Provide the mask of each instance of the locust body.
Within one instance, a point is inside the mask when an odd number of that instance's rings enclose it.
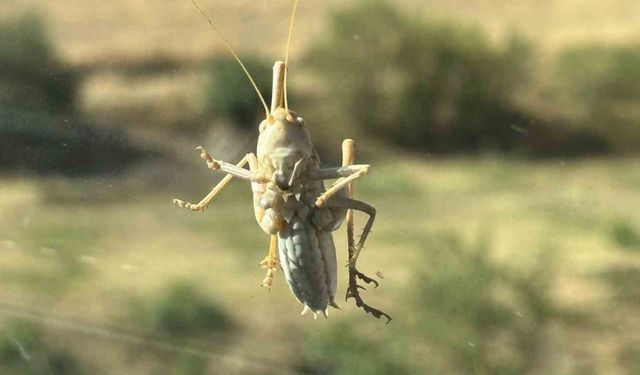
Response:
[[[337,283],[337,266],[335,246],[331,232],[339,227],[346,215],[346,208],[322,208],[315,205],[316,200],[326,191],[322,180],[308,179],[310,172],[319,170],[320,161],[311,141],[303,120],[291,111],[288,116],[284,108],[274,111],[272,122],[266,120],[261,124],[257,150],[257,160],[259,169],[271,175],[271,182],[266,184],[253,183],[254,201],[258,223],[267,234],[278,236],[278,250],[281,266],[292,293],[305,307],[304,311],[327,314],[327,305],[336,307],[335,298]]]
[[[198,147],[209,168],[227,174],[213,190],[199,202],[194,204],[177,199],[172,200],[178,206],[202,212],[233,177],[251,182],[255,217],[261,229],[271,237],[269,252],[261,264],[267,269],[267,275],[263,281],[263,286],[271,287],[276,270],[281,267],[291,291],[298,301],[304,305],[303,314],[310,310],[316,316],[321,312],[326,318],[329,306],[338,307],[335,301],[337,282],[337,267],[336,252],[332,232],[339,228],[346,218],[347,224],[348,260],[349,277],[346,298],[354,298],[357,306],[378,318],[384,315],[390,322],[391,316],[364,303],[359,293],[358,280],[377,286],[377,282],[357,270],[356,262],[373,224],[376,209],[366,203],[353,199],[352,182],[368,173],[369,165],[354,165],[354,142],[348,139],[343,142],[343,163],[342,167],[322,168],[318,155],[312,143],[304,120],[288,108],[286,89],[286,62],[275,62],[271,109],[267,106],[255,83],[237,55],[225,41],[227,46],[242,67],[254,86],[265,108],[265,118],[259,126],[260,133],[255,154],[248,154],[236,165],[213,159],[203,147]],[[354,242],[353,219],[353,210],[361,211],[369,216],[358,242]],[[201,12],[218,33],[218,29],[210,18],[198,7]],[[296,7],[296,0],[290,23],[289,41]],[[324,180],[336,180],[326,189]],[[243,168],[248,163],[249,170]]]

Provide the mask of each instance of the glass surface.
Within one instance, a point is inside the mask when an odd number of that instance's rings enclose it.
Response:
[[[261,285],[268,271],[258,265],[268,254],[271,239],[256,222],[251,184],[235,178],[202,213],[178,207],[171,199],[198,203],[224,175],[208,168],[195,146],[202,146],[215,158],[234,164],[255,150],[265,112],[257,94],[225,45],[191,1],[112,0],[106,1],[0,1],[0,374],[636,374],[640,371],[640,3],[636,0],[564,1],[414,0],[300,1],[293,29],[288,74],[288,106],[303,118],[324,169],[343,165],[342,140],[356,140],[355,163],[371,165],[369,173],[354,182],[354,197],[376,208],[375,223],[357,262],[357,268],[380,285],[359,280],[362,301],[394,318],[389,324],[346,299],[349,281],[347,221],[336,230],[320,229],[319,208],[308,204],[309,216],[296,212],[314,237],[332,233],[337,255],[337,309],[304,314],[278,266],[270,289]],[[267,103],[271,103],[272,65],[284,58],[293,0],[199,0],[199,4],[245,63]],[[329,266],[301,271],[322,285],[334,270]],[[355,211],[356,243],[369,215]],[[304,241],[300,251],[320,258],[319,249]],[[314,293],[327,288],[312,284],[298,287]]]

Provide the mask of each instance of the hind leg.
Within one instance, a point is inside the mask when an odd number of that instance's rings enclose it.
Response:
[[[364,311],[373,315],[377,318],[384,316],[389,322],[392,318],[387,314],[366,304],[360,295],[359,289],[365,289],[357,283],[357,278],[369,284],[373,283],[377,288],[378,282],[362,273],[356,268],[356,262],[373,225],[376,212],[374,207],[368,204],[353,199],[354,191],[353,182],[349,181],[343,188],[346,189],[348,198],[332,197],[325,203],[325,207],[347,208],[346,218],[347,222],[347,236],[349,261],[349,281],[347,290],[346,299],[350,298],[354,298],[357,306],[363,308]],[[366,213],[369,217],[358,242],[359,243],[355,243],[354,232],[354,222],[353,209]],[[348,139],[343,142],[342,148],[343,154],[343,167],[353,165],[355,161],[355,145],[352,140]]]
[[[363,202],[352,199],[333,197],[324,205],[328,208],[346,208],[351,212],[356,209],[370,215],[357,244],[354,239],[353,218],[352,214],[347,213],[347,227],[349,259],[349,281],[347,290],[346,299],[350,298],[354,298],[357,306],[363,308],[364,311],[373,315],[378,318],[384,316],[389,322],[392,318],[387,314],[366,304],[360,295],[359,289],[365,289],[357,283],[358,278],[368,284],[373,284],[377,287],[379,282],[367,276],[358,270],[356,264],[358,257],[371,230],[375,216],[375,209],[371,206]]]

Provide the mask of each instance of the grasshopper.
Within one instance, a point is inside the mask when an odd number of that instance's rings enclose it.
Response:
[[[374,207],[364,202],[353,199],[353,182],[368,173],[370,165],[355,164],[355,142],[347,138],[342,145],[342,167],[322,168],[318,154],[312,143],[303,118],[289,108],[287,94],[287,70],[291,37],[298,0],[294,2],[290,20],[285,60],[276,62],[273,69],[272,101],[269,108],[250,74],[238,56],[223,37],[211,18],[192,0],[197,9],[213,28],[240,65],[252,84],[265,109],[265,118],[260,124],[256,153],[248,153],[237,165],[214,159],[202,146],[196,147],[208,168],[227,175],[201,201],[195,204],[174,198],[173,204],[194,211],[203,211],[234,177],[251,183],[255,217],[261,229],[271,237],[268,254],[260,264],[268,270],[262,286],[272,287],[275,272],[280,267],[293,294],[304,307],[301,315],[311,311],[315,319],[319,313],[328,316],[328,306],[340,309],[335,301],[337,280],[336,252],[332,234],[346,219],[348,252],[348,284],[345,301],[352,297],[358,307],[378,318],[384,316],[388,322],[392,319],[389,315],[366,304],[360,295],[358,280],[378,287],[378,282],[362,273],[356,267],[358,258],[374,222],[376,211]],[[357,243],[354,238],[353,209],[368,214],[368,219]],[[326,189],[324,180],[336,180]]]

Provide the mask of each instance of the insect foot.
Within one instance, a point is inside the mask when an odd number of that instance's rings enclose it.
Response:
[[[179,199],[173,199],[171,203],[175,204],[181,208],[190,209],[188,210],[197,211],[203,211],[203,207],[197,204],[190,203]]]
[[[267,274],[262,282],[261,286],[271,288],[273,284],[275,273],[280,266],[279,261],[274,257],[267,255],[264,260],[259,263],[262,268],[267,270]]]
[[[377,281],[369,277],[358,271],[356,267],[349,262],[348,269],[349,267],[349,280],[345,300],[351,298],[355,299],[356,306],[362,308],[367,313],[371,314],[378,319],[384,316],[387,320],[387,324],[392,320],[391,316],[382,311],[372,307],[365,303],[360,295],[360,289],[366,290],[367,289],[357,283],[357,279],[363,280],[365,283],[369,284],[373,283],[376,287],[379,285]]]
[[[201,146],[199,146],[195,149],[201,152],[200,157],[204,160],[206,161],[208,168],[215,170],[219,170],[221,167],[220,162],[219,162],[211,157],[211,155]]]

